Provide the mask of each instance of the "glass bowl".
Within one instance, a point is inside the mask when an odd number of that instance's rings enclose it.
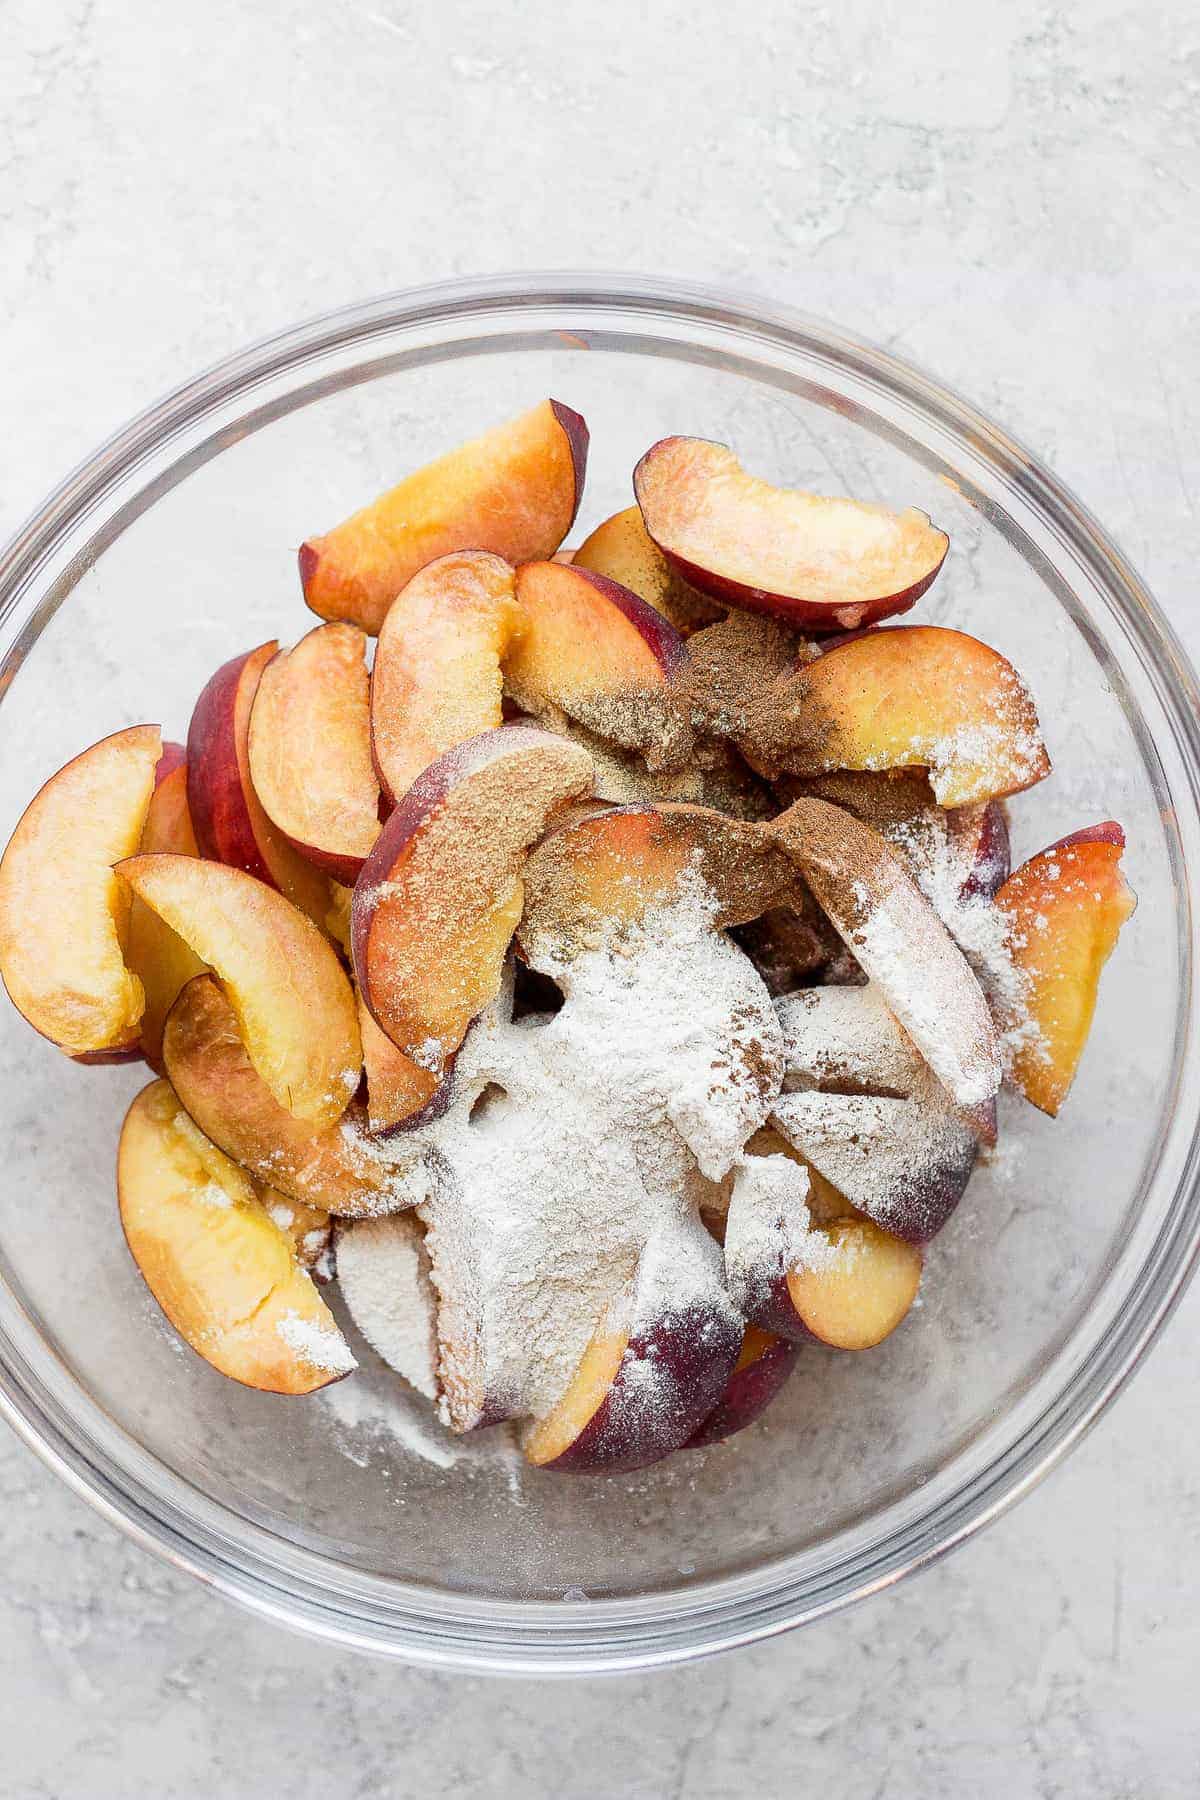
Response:
[[[1140,908],[1104,978],[1095,1031],[1075,1091],[1057,1124],[1015,1104],[1004,1109],[1001,1147],[929,1254],[921,1308],[885,1346],[859,1357],[806,1349],[784,1398],[761,1424],[724,1446],[678,1457],[634,1477],[564,1477],[525,1470],[485,1446],[455,1462],[364,1349],[362,1374],[307,1402],[254,1394],[223,1380],[173,1339],[130,1262],[116,1220],[112,1164],[121,1113],[146,1071],[75,1067],[0,1007],[0,1119],[5,1147],[0,1235],[0,1406],[24,1439],[81,1494],[139,1541],[253,1610],[336,1642],[434,1665],[503,1671],[591,1672],[668,1664],[810,1621],[923,1565],[999,1514],[1076,1442],[1135,1367],[1181,1292],[1196,1253],[1198,1071],[1192,899],[1200,858],[1195,678],[1157,608],[1119,551],[1049,472],[969,406],[895,358],[799,314],[688,286],[591,276],[461,282],[387,297],[282,332],[185,385],[116,435],[51,496],[0,559],[0,840],[40,782],[86,742],[147,717],[184,736],[193,696],[219,661],[272,635],[290,642],[311,625],[297,587],[295,548],[411,467],[550,392],[586,413],[593,434],[582,530],[629,501],[633,461],[657,437],[677,431],[731,440],[754,471],[789,483],[923,507],[952,535],[948,564],[915,616],[973,630],[1012,658],[1032,683],[1055,762],[1054,777],[1012,807],[1018,856],[1098,817],[1121,819]]]

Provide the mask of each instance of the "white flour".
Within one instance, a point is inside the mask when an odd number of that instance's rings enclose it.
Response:
[[[716,1309],[727,1308],[718,1263],[685,1254],[693,1235],[704,1233],[691,1202],[697,1166],[713,1180],[730,1170],[747,1138],[761,1125],[782,1078],[782,1035],[766,989],[745,955],[712,928],[714,902],[698,880],[690,878],[676,901],[565,964],[543,955],[538,966],[561,984],[567,998],[560,1012],[541,1025],[511,1024],[511,991],[474,1026],[457,1061],[454,1103],[446,1116],[410,1136],[426,1150],[433,1193],[421,1206],[439,1299],[443,1414],[460,1427],[500,1412],[543,1416],[560,1397],[613,1297],[631,1284],[647,1241],[668,1227],[679,1232],[680,1305],[707,1298]]]

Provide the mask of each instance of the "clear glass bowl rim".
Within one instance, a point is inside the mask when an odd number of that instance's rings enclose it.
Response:
[[[1162,1222],[1125,1299],[1120,1323],[1006,1450],[862,1552],[806,1574],[797,1555],[667,1594],[614,1600],[504,1603],[395,1584],[328,1580],[329,1565],[184,1486],[138,1446],[118,1464],[105,1452],[95,1418],[85,1427],[39,1377],[20,1347],[36,1330],[7,1291],[0,1291],[0,1413],[49,1468],[131,1539],[258,1614],[335,1644],[430,1666],[512,1674],[598,1674],[665,1666],[747,1643],[810,1622],[878,1591],[958,1546],[1020,1499],[1078,1443],[1136,1370],[1181,1297],[1200,1252],[1200,1124],[1193,1127]],[[632,331],[640,318],[663,338],[665,322],[735,343],[803,352],[858,375],[961,443],[1000,477],[1101,583],[1165,709],[1186,788],[1189,833],[1200,824],[1200,690],[1187,656],[1149,591],[1095,519],[1048,469],[970,404],[908,363],[798,309],[705,285],[599,272],[545,272],[454,280],[391,293],[320,315],[258,341],[172,391],[125,425],[66,477],[0,552],[0,623],[21,609],[18,661],[56,605],[35,591],[55,553],[132,473],[179,433],[276,375],[391,333],[504,319],[519,331],[523,317],[561,315],[564,325],[601,313]],[[1200,929],[1188,913],[1184,934],[1189,969],[1200,941]],[[1196,1038],[1189,982],[1187,1043]]]

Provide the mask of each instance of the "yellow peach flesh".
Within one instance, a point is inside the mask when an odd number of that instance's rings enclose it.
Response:
[[[298,1261],[288,1235],[270,1217],[248,1177],[193,1126],[166,1082],[156,1082],[139,1095],[127,1114],[118,1153],[118,1189],[122,1225],[135,1262],[167,1318],[197,1353],[222,1373],[257,1389],[294,1394],[313,1392],[352,1370],[355,1363],[331,1314]]]
[[[136,895],[158,914],[219,977],[233,1009],[249,1058],[278,1103],[297,1118],[330,1126],[341,1116],[357,1085],[361,1068],[361,1046],[353,991],[333,949],[317,928],[279,893],[242,872],[208,861],[173,854],[131,857],[118,865],[118,873]]]
[[[372,680],[371,715],[375,759],[389,794],[398,799],[426,767],[452,747],[503,722],[501,662],[522,631],[523,614],[516,600],[514,572],[510,564],[491,554],[469,551],[441,558],[418,573],[399,594],[382,624]]]
[[[601,1331],[591,1340],[565,1393],[548,1415],[534,1425],[524,1440],[524,1453],[529,1463],[539,1467],[552,1463],[574,1444],[589,1424],[610,1393],[628,1343],[628,1333],[608,1333]]]
[[[823,1229],[834,1255],[830,1266],[794,1269],[787,1277],[788,1294],[798,1316],[813,1335],[834,1348],[861,1351],[879,1344],[894,1331],[909,1311],[921,1283],[922,1251],[863,1218],[839,1220]]]
[[[37,1030],[71,1054],[93,1053],[134,1041],[145,1003],[142,983],[125,963],[130,905],[129,891],[113,874],[113,865],[138,849],[153,789],[162,740],[157,726],[141,725],[116,734],[82,752],[47,782],[22,816],[0,862],[0,974],[16,1007]]]
[[[1025,994],[1021,1006],[1033,1030],[1017,1030],[1010,1074],[1026,1098],[1049,1116],[1056,1116],[1071,1085],[1090,1032],[1101,972],[1114,948],[1121,928],[1135,910],[1136,900],[1119,867],[1123,845],[1114,842],[1092,841],[1044,850],[1015,871],[996,896],[996,903],[1009,919],[1009,950]]]

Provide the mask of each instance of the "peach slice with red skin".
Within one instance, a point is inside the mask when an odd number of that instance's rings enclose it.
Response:
[[[795,1344],[813,1340],[834,1348],[854,1351],[873,1347],[892,1333],[909,1311],[919,1287],[923,1263],[922,1250],[859,1214],[826,1182],[815,1192],[814,1174],[800,1157],[752,1147],[735,1179],[726,1221],[725,1258],[730,1292],[748,1320]]]
[[[991,1100],[1000,1085],[1001,1063],[998,1039],[982,990],[969,964],[893,850],[879,834],[844,810],[819,799],[799,799],[766,828],[793,858],[824,911],[870,979],[877,982],[885,1000],[956,1104],[966,1109]]]
[[[250,773],[249,734],[252,711],[261,676],[280,646],[272,640],[224,664],[205,685],[192,712],[187,742],[188,804],[201,856],[241,870],[279,891],[322,929],[330,906],[329,882],[270,821],[255,791]]]
[[[577,722],[623,748],[643,752],[651,766],[677,755],[682,722],[668,688],[683,659],[683,640],[671,624],[640,597],[618,583],[579,566],[544,562],[526,564],[517,570],[516,596],[524,621],[524,632],[510,644],[504,667],[505,693],[528,714],[551,724],[562,718]]]
[[[767,772],[814,775],[836,770],[926,769],[938,805],[955,808],[1013,794],[1039,783],[1051,770],[1034,703],[1020,675],[1002,655],[969,635],[942,627],[921,625],[866,632],[830,650],[791,676],[761,720],[753,760]]]
[[[251,708],[247,747],[251,787],[273,825],[305,859],[340,882],[352,884],[379,833],[379,793],[371,755],[368,672],[365,664],[366,636],[354,626],[336,622],[315,628],[290,651],[279,651],[263,667]]]
[[[1119,866],[1126,839],[1120,826],[1110,821],[1069,835],[1022,864],[996,894],[996,904],[1007,917],[1009,953],[1022,990],[1014,1025],[1027,1021],[1033,1030],[1017,1030],[1010,1075],[1025,1097],[1050,1116],[1056,1116],[1070,1088],[1090,1032],[1100,976],[1123,926],[1136,908],[1136,899]]]
[[[137,855],[118,864],[117,872],[130,889],[165,921],[218,977],[233,1010],[249,1059],[277,1102],[293,1116],[316,1125],[331,1125],[342,1115],[358,1084],[362,1060],[354,993],[331,944],[304,915],[276,891],[243,872],[218,863],[181,855]]]
[[[398,594],[381,625],[371,684],[371,727],[374,758],[381,782],[392,802],[403,795],[423,770],[456,745],[503,723],[501,662],[523,628],[523,614],[517,603],[515,571],[504,559],[484,551],[466,550],[441,557],[417,573]]]
[[[142,983],[126,964],[130,904],[128,891],[113,873],[113,865],[137,849],[151,799],[162,744],[158,726],[140,724],[108,737],[81,753],[48,780],[22,815],[0,862],[0,975],[15,1006],[36,1030],[74,1057],[114,1059],[137,1054],[144,997]]]
[[[646,531],[639,508],[635,505],[610,517],[596,528],[573,555],[574,565],[611,579],[641,597],[674,626],[683,637],[723,616],[723,608],[678,576]]]
[[[339,1328],[300,1261],[291,1234],[272,1219],[257,1186],[193,1125],[166,1081],[156,1081],[138,1095],[127,1114],[120,1138],[117,1179],[121,1222],[134,1261],[169,1322],[186,1342],[219,1372],[255,1389],[285,1394],[313,1393],[357,1367]]]
[[[178,1097],[199,1129],[242,1167],[295,1203],[345,1217],[378,1216],[406,1205],[395,1190],[393,1166],[380,1157],[370,1136],[362,1104],[353,1100],[337,1123],[317,1127],[298,1119],[279,1104],[249,1060],[231,1004],[211,977],[203,974],[184,987],[167,1018],[163,1044],[165,1067]]]
[[[775,614],[807,630],[844,631],[907,610],[931,586],[946,556],[950,539],[914,508],[897,513],[881,506],[775,487],[747,473],[729,447],[700,438],[670,437],[660,440],[642,458],[634,472],[634,491],[647,533],[680,577],[712,598],[736,606]]]
[[[705,1447],[721,1442],[743,1430],[760,1418],[782,1389],[794,1369],[798,1351],[796,1344],[750,1324],[745,1331],[739,1356],[719,1403],[683,1447],[689,1449]]]
[[[631,1472],[653,1464],[688,1442],[722,1398],[742,1347],[743,1327],[720,1284],[720,1252],[697,1223],[687,1251],[682,1251],[665,1286],[659,1264],[662,1255],[676,1256],[676,1245],[664,1249],[662,1238],[647,1245],[631,1292],[601,1321],[563,1395],[547,1415],[531,1424],[522,1441],[527,1460],[535,1466],[561,1472],[602,1473]]]
[[[586,475],[588,432],[583,417],[558,401],[548,400],[461,446],[414,473],[328,533],[305,542],[298,555],[306,604],[323,618],[347,620],[377,634],[394,599],[419,570],[441,556],[467,549],[490,551],[512,563],[552,557],[575,519]]]
[[[419,777],[391,815],[356,885],[352,911],[353,964],[359,991],[383,1032],[399,1050],[439,1079],[471,1022],[499,993],[504,959],[524,903],[522,871],[528,851],[562,809],[589,793],[593,777],[591,758],[576,745],[528,726],[506,726],[455,747]]]
[[[728,927],[754,918],[796,888],[795,868],[760,826],[703,807],[666,803],[618,808],[573,820],[548,836],[530,858],[525,874],[526,904],[517,944],[540,967],[543,955],[558,962],[625,926],[638,924],[652,908],[672,901],[691,870],[714,896],[714,926]]]
[[[369,1128],[373,1136],[386,1137],[401,1129],[412,1129],[441,1114],[449,1103],[449,1077],[442,1080],[404,1054],[382,1030],[359,993],[358,1000],[360,1030],[362,1038]]]
[[[183,986],[203,971],[204,965],[179,935],[137,897],[132,900],[126,954],[127,965],[141,980],[146,998],[140,1029],[140,1046],[146,1060],[157,1073],[163,1073],[162,1040],[166,1016]],[[180,758],[163,776],[161,763],[138,849],[143,854],[167,853],[196,857],[199,853],[188,807],[186,763],[180,748]]]

